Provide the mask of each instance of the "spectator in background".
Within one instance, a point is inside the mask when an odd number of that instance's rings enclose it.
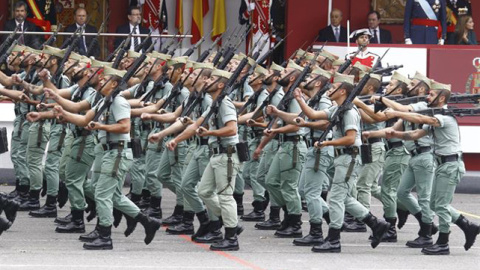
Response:
[[[345,27],[341,26],[341,24],[343,17],[342,13],[343,12],[338,9],[333,9],[330,15],[331,23],[332,24],[326,27],[321,30],[320,29],[318,41],[325,42],[323,41],[334,42],[347,42],[347,30]]]
[[[370,32],[372,35],[372,39],[370,40],[370,44],[390,44],[392,43],[392,39],[391,32],[385,29],[380,28],[379,26],[381,19],[381,18],[380,14],[376,11],[370,11],[367,16],[368,20],[368,25]]]
[[[127,34],[133,31],[134,34],[148,34],[149,30],[139,24],[141,24],[142,17],[140,8],[137,6],[130,6],[128,16],[129,23],[122,25],[118,26],[115,33],[122,33]],[[132,37],[131,39],[130,46],[129,50],[134,50],[135,46],[141,44],[146,37],[139,38],[141,37]],[[116,49],[126,37],[116,37],[114,43]],[[144,52],[142,50],[146,50],[151,44],[151,39],[145,43],[140,52]]]
[[[41,31],[37,26],[30,22],[26,20],[27,15],[27,4],[23,1],[19,1],[14,4],[14,18],[5,22],[4,31],[13,31],[18,28],[18,32],[22,32],[25,28],[26,33],[27,32]],[[23,35],[18,39],[20,44],[28,46],[36,49],[40,49],[43,38],[39,36],[35,35]],[[3,40],[9,35],[3,35]]]
[[[405,5],[404,20],[404,34],[405,44],[433,44],[444,45],[446,34],[446,0],[407,0]]]
[[[97,28],[91,25],[85,24],[87,20],[87,12],[85,8],[79,8],[75,9],[74,16],[75,23],[70,25],[65,28],[64,32],[76,32],[77,28],[81,27],[85,25],[85,30],[86,33],[97,33]],[[91,43],[95,36],[83,36],[83,37],[78,44],[77,50],[79,54],[83,55],[87,55],[87,51]],[[92,51],[90,52],[88,56],[93,56],[98,57],[100,52],[99,43],[97,42],[94,46]]]
[[[476,45],[478,44],[474,30],[474,25],[473,18],[469,15],[464,15],[459,18],[457,23],[456,25],[456,29],[454,34],[452,40],[449,40],[449,44],[462,45]]]

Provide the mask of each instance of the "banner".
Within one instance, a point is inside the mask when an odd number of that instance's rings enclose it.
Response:
[[[208,13],[209,9],[209,7],[208,0],[193,0],[192,24],[192,28],[191,32],[192,36],[191,40],[191,44],[194,44],[200,40],[203,35],[203,17]]]

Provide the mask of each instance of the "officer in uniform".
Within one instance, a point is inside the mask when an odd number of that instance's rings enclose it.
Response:
[[[111,228],[113,221],[112,214],[114,205],[129,216],[134,218],[133,222],[140,222],[145,228],[146,235],[144,242],[148,245],[153,239],[157,230],[160,228],[160,222],[150,218],[142,213],[138,207],[122,194],[122,189],[126,174],[133,162],[132,151],[131,153],[129,132],[130,126],[130,106],[124,97],[117,95],[113,101],[103,113],[100,122],[94,122],[94,117],[98,110],[104,106],[105,100],[101,101],[93,108],[87,112],[85,116],[76,115],[65,111],[59,106],[54,107],[58,117],[79,126],[84,126],[89,130],[98,130],[98,138],[99,142],[98,146],[102,147],[103,154],[101,165],[101,171],[94,186],[96,208],[99,220],[98,229],[99,237],[89,243],[84,243],[84,248],[93,250],[113,248],[111,237]],[[119,84],[126,72],[106,67],[105,66],[104,76],[100,83],[100,88],[99,92],[104,96],[110,95]],[[77,212],[72,212],[76,215],[71,219],[76,219]]]
[[[406,140],[418,140],[420,137],[425,136],[429,133],[433,133],[434,151],[435,159],[437,166],[435,170],[435,179],[432,190],[431,206],[439,218],[439,236],[434,246],[424,247],[421,252],[428,255],[449,255],[449,244],[450,224],[452,222],[459,226],[465,235],[466,241],[464,246],[465,250],[470,249],[480,231],[480,226],[469,221],[455,209],[451,205],[456,187],[465,172],[465,168],[462,157],[459,127],[456,119],[453,115],[436,114],[432,116],[425,116],[411,113],[394,111],[386,111],[388,117],[398,117],[407,121],[418,124],[424,124],[422,129],[405,132],[401,132],[390,130],[387,134],[388,137],[394,137]],[[427,99],[430,108],[446,108],[451,92],[451,86],[443,84],[433,81],[431,90]]]
[[[350,53],[345,56],[345,59],[351,59],[352,66],[358,62],[361,64],[370,68],[376,63],[379,56],[368,49],[368,45],[370,44],[370,40],[372,36],[371,32],[367,29],[361,29],[353,32],[350,37],[354,39],[356,43],[359,47],[360,52],[357,54],[354,52]]]
[[[404,34],[405,44],[436,44],[443,45],[446,38],[447,27],[446,22],[446,0],[407,0],[406,2],[404,16]]]
[[[386,233],[390,224],[373,216],[368,209],[358,202],[354,197],[350,196],[357,174],[357,170],[360,160],[358,156],[361,143],[360,124],[360,115],[356,106],[346,111],[341,117],[339,125],[334,128],[333,133],[333,140],[329,141],[317,142],[315,146],[320,148],[328,146],[335,146],[335,161],[334,159],[335,172],[330,193],[330,215],[331,221],[329,225],[329,232],[325,242],[313,247],[311,251],[318,252],[341,252],[340,237],[340,232],[343,222],[344,211],[346,211],[359,220],[365,223],[372,229],[373,235],[371,243],[372,248],[376,248],[384,234]],[[309,110],[307,105],[300,95],[295,96],[306,116],[312,119],[331,119],[338,107],[342,105],[353,90],[353,76],[339,74],[337,73],[334,78],[333,84],[328,94],[331,100],[336,102],[338,106],[333,106],[322,111],[317,111]]]

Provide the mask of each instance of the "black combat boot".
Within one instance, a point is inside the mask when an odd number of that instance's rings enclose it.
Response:
[[[42,196],[40,197],[45,197],[47,190],[48,186],[47,188],[47,181],[44,173],[43,177],[42,186],[40,195]]]
[[[130,200],[136,205],[140,208],[139,205],[140,202],[142,197],[141,195],[133,194],[135,193],[130,193]]]
[[[0,217],[0,235],[5,231],[9,229],[11,226],[12,224],[13,223],[8,220],[2,217]]]
[[[402,229],[402,228],[405,224],[408,218],[408,216],[410,213],[409,211],[405,210],[404,210],[397,208],[397,212],[398,222],[398,229]]]
[[[23,211],[36,210],[40,208],[40,203],[39,199],[40,195],[40,190],[30,190],[29,192],[29,196],[28,200],[20,204],[19,211]]]
[[[390,226],[390,223],[386,222],[387,221],[377,219],[377,218],[370,213],[368,213],[368,215],[361,221],[364,222],[372,231],[372,235],[373,237],[371,242],[371,246],[372,248],[376,248],[379,244],[384,236],[387,232]]]
[[[167,234],[178,235],[193,235],[194,233],[194,227],[193,223],[195,214],[193,211],[184,211],[183,214],[183,218],[181,223],[173,227],[170,227],[166,229]]]
[[[104,226],[98,225],[98,234],[99,234],[98,238],[97,238],[91,242],[84,243],[83,248],[89,250],[109,250],[113,249],[113,246],[111,236],[111,227],[113,226]]]
[[[310,231],[308,235],[302,238],[296,239],[293,242],[294,245],[301,246],[310,246],[319,245],[323,243],[324,242],[322,228],[322,224],[320,223],[314,223],[310,222]]]
[[[15,189],[9,193],[8,192],[7,198],[10,199],[14,199],[18,194],[19,181],[21,181],[17,178],[16,177],[15,185]]]
[[[96,208],[96,204],[95,200],[92,199],[86,196],[85,195],[85,200],[87,204],[86,209],[85,207],[85,212],[89,214],[86,218],[88,222],[89,222],[94,219],[97,215]]]
[[[414,248],[421,248],[428,247],[433,245],[432,235],[431,230],[432,232],[432,223],[429,224],[421,222],[420,225],[420,230],[418,233],[419,237],[412,241],[409,241],[405,244],[409,247]]]
[[[276,230],[280,228],[281,227],[280,214],[280,207],[276,206],[271,206],[270,209],[269,219],[266,221],[258,223],[256,223],[255,228],[256,228],[260,230]]]
[[[396,225],[397,219],[395,218],[385,218],[385,222],[386,221],[391,224],[387,232],[382,239],[381,242],[397,242],[397,238]],[[373,238],[372,234],[371,236],[370,234],[369,240],[371,241]]]
[[[345,227],[344,225],[343,230],[345,232],[367,232],[366,224],[360,221],[356,220],[353,220],[355,221],[349,223],[345,223]]]
[[[438,238],[436,242],[433,246],[423,248],[421,252],[427,255],[448,255],[450,254],[448,242],[449,242],[449,233],[444,233],[440,232]]]
[[[174,210],[173,214],[169,217],[163,220],[162,224],[167,225],[176,225],[181,223],[183,218],[184,205],[176,205],[174,209]]]
[[[58,207],[61,208],[67,203],[68,199],[68,190],[64,181],[60,181],[59,183],[58,198]]]
[[[216,220],[218,221],[210,221],[208,229],[208,233],[207,233],[203,236],[196,236],[194,240],[195,242],[200,243],[214,243],[222,240],[223,239],[223,235],[221,231],[221,227],[222,227],[220,220]]]
[[[58,225],[55,231],[59,233],[85,233],[84,214],[84,210],[73,210],[72,208],[71,213],[72,215],[71,222],[65,225]]]
[[[29,185],[19,185],[19,187],[17,189],[17,195],[13,199],[17,201],[21,204],[27,201],[28,201],[29,197]]]
[[[9,199],[5,196],[0,196],[0,209],[4,211],[5,213],[6,218],[11,222],[13,223],[14,222],[16,218],[17,212],[19,209],[20,205],[21,204],[16,201],[12,199]]]
[[[123,213],[117,209],[115,208],[113,208],[113,225],[116,229],[118,227],[122,219],[123,215]]]
[[[138,223],[136,219],[127,215],[128,214],[123,213],[124,216],[127,224],[127,227],[125,231],[124,230],[124,234],[127,238],[131,233],[133,233]]]
[[[420,212],[414,215],[414,216],[417,220],[419,222],[419,226],[421,224],[422,220],[422,213]],[[436,224],[432,222],[432,235],[434,235],[438,232],[438,228]]]
[[[99,219],[97,219],[97,223],[94,230],[92,232],[82,235],[79,236],[79,240],[83,242],[91,242],[95,240],[95,239],[99,237],[99,230],[98,232],[99,226]]]
[[[151,199],[151,194],[149,190],[143,188],[141,196],[141,200],[138,203],[138,207],[142,209],[145,209],[149,207]]]
[[[245,221],[264,221],[265,219],[264,206],[264,202],[260,201],[253,201],[252,204],[254,208],[252,212],[246,215],[241,216],[241,219]]]
[[[237,206],[237,215],[239,216],[243,216],[244,214],[243,199],[243,195],[245,194],[234,193],[233,196],[236,202]]]
[[[62,218],[63,217],[58,217],[54,220],[54,224],[55,223],[62,225],[65,225],[71,222],[72,218],[72,214],[70,212],[69,214]]]
[[[283,230],[278,230],[275,232],[275,236],[282,238],[296,238],[301,237],[303,236],[302,231],[301,225],[302,223],[301,218],[301,214],[289,214],[288,217],[288,226]]]
[[[199,220],[200,226],[197,231],[197,232],[194,233],[191,238],[192,241],[196,241],[196,238],[205,236],[209,231],[210,223],[210,221],[206,210],[204,210],[204,211],[196,213],[197,219]]]
[[[161,222],[158,220],[150,217],[142,213],[139,213],[135,218],[136,221],[141,223],[145,230],[145,236],[144,241],[146,245],[150,244],[161,225]]]
[[[162,197],[157,197],[151,196],[150,200],[150,204],[148,208],[143,211],[144,214],[150,217],[157,219],[161,221],[162,220],[162,216],[161,201]]]
[[[217,251],[235,251],[239,250],[239,247],[237,235],[236,230],[237,232],[237,227],[233,228],[227,228],[226,226],[225,231],[225,238],[219,242],[215,243],[210,246],[210,250]]]
[[[30,216],[35,217],[46,218],[57,217],[57,205],[56,207],[57,201],[57,196],[47,195],[47,197],[44,207],[43,205],[40,209],[33,211],[32,210],[29,214]]]
[[[341,253],[340,234],[341,229],[337,229],[329,228],[328,235],[322,244],[312,247],[312,251],[314,252],[323,253]]]
[[[480,227],[478,224],[471,222],[462,215],[460,215],[460,216],[455,222],[455,223],[464,233],[466,241],[464,245],[465,250],[469,250],[473,245],[475,241],[478,234],[480,234]]]

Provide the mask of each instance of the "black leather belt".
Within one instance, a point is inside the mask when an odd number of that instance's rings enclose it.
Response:
[[[84,129],[80,130],[76,129],[77,130],[72,131],[72,134],[74,138],[78,138],[79,137],[91,135],[92,133],[91,131]]]
[[[286,142],[298,142],[304,140],[304,137],[300,135],[296,135],[292,136],[283,136],[283,141]]]
[[[415,150],[409,151],[412,157],[413,157],[420,154],[431,151],[431,147],[429,146],[423,146],[425,147],[420,147],[413,149]]]
[[[459,158],[458,154],[452,154],[454,155],[442,156],[436,155],[437,162],[439,165],[443,164],[447,162],[451,162],[458,161]]]
[[[196,137],[197,146],[198,145],[208,145],[208,138],[206,138]]]
[[[398,141],[394,142],[389,142],[387,143],[388,147],[388,149],[398,148],[399,147],[403,146],[403,142],[401,141]]]
[[[263,130],[254,130],[253,133],[254,137],[259,138],[261,138],[263,135]]]
[[[359,148],[357,147],[348,147],[346,148],[338,148],[334,149],[335,153],[335,157],[342,155],[349,155],[358,154],[359,152]]]
[[[143,131],[148,131],[152,130],[152,125],[153,127],[152,123],[143,123],[142,122],[141,127]]]
[[[226,147],[221,146],[217,147],[210,147],[211,150],[213,154],[231,153],[236,153],[236,147],[234,146],[228,146]]]
[[[124,141],[120,141],[118,142],[112,142],[104,144],[102,144],[103,150],[105,151],[110,150],[117,149],[121,147],[126,148],[131,148],[131,144],[130,142],[126,143]]]
[[[377,143],[378,142],[382,142],[382,139],[380,138],[370,138],[367,140],[369,144]]]

